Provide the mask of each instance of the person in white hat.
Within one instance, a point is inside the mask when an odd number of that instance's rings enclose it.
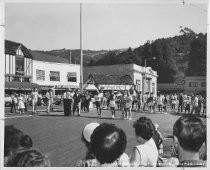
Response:
[[[84,143],[85,143],[87,150],[85,158],[76,162],[75,166],[78,167],[88,167],[97,166],[98,164],[98,163],[93,155],[90,151],[90,148],[91,136],[96,128],[101,124],[94,122],[90,122],[92,123],[87,124],[84,128],[82,132],[82,134],[81,138]]]

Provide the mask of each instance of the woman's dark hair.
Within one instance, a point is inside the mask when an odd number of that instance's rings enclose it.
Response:
[[[114,124],[103,123],[95,129],[91,137],[91,143],[90,147],[91,151],[99,162],[102,164],[107,163],[112,163],[123,154],[126,148],[127,140],[126,141],[126,136],[123,130],[114,125]]]
[[[27,135],[25,135],[21,138],[20,142],[21,146],[26,148],[30,148],[34,145],[33,144],[31,137]]]
[[[5,130],[4,143],[4,156],[8,156],[9,152],[19,148],[21,146],[21,142],[20,142],[23,136],[24,136],[23,132],[18,129],[17,129],[12,125],[8,125],[10,126],[5,126]]]
[[[173,135],[177,137],[178,140],[180,145],[184,150],[194,152],[198,152],[204,142],[205,142],[206,138],[206,127],[202,120],[196,116],[192,115],[186,115],[188,116],[183,116],[178,119],[175,123],[173,129]]]
[[[32,147],[33,145],[33,143],[31,137],[27,135],[23,135],[25,134],[20,130],[16,128],[12,125],[8,126],[5,126],[5,130],[4,147],[4,156],[8,156],[8,155],[10,152],[15,150],[19,148],[20,147],[28,148],[28,149]]]
[[[148,140],[153,136],[155,128],[154,130],[154,126],[151,120],[152,119],[150,119],[146,117],[141,117],[135,122],[134,122],[133,126],[135,129],[135,131],[136,135],[141,137],[146,140]]]
[[[49,157],[47,157],[38,151],[36,150],[27,150],[22,152],[21,152],[16,155],[13,159],[9,161],[7,166],[10,167],[48,167],[50,166],[50,162],[48,158]]]

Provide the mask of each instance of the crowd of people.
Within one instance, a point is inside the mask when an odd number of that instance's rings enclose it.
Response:
[[[116,110],[122,110],[122,118],[132,120],[132,111],[136,111],[141,112],[149,111],[151,113],[166,113],[170,110],[171,112],[190,114],[195,114],[201,116],[206,116],[206,97],[199,94],[192,94],[188,95],[183,93],[175,94],[163,94],[159,93],[155,97],[153,93],[148,93],[148,92],[143,95],[142,93],[132,89],[130,90],[120,91],[116,92],[111,90],[109,91],[104,91],[100,90],[96,91],[94,95],[88,92],[81,93],[77,90],[74,91],[70,89],[65,92],[63,97],[65,101],[69,101],[66,103],[64,102],[64,114],[66,109],[68,110],[66,115],[72,115],[71,113],[72,111],[74,116],[75,109],[73,108],[77,108],[78,116],[80,116],[80,112],[82,109],[89,112],[89,106],[91,101],[94,101],[97,113],[100,119],[103,115],[103,109],[110,109],[112,118],[115,118]],[[68,94],[68,97],[65,95]]]
[[[102,123],[92,122],[86,125],[82,131],[82,138],[87,150],[86,155],[80,160],[76,161],[74,166],[79,167],[147,167],[168,166],[191,167],[201,167],[206,166],[206,150],[201,155],[200,151],[201,147],[206,143],[206,127],[202,119],[195,115],[183,115],[173,124],[173,144],[175,153],[171,154],[175,156],[165,159],[161,159],[162,152],[163,138],[158,129],[158,125],[149,118],[145,117],[141,117],[134,122],[133,125],[135,135],[138,145],[131,147],[132,151],[130,155],[126,154],[125,152],[127,145],[127,139],[125,131],[114,124],[108,123]],[[4,162],[4,166],[9,167],[47,167],[51,165],[49,158],[38,150],[33,148],[33,141],[30,136],[26,135],[20,130],[12,126],[6,126],[5,129]]]
[[[38,90],[37,88],[33,88],[31,92],[32,93],[16,93],[14,92],[10,95],[11,99],[11,107],[10,112],[12,113],[16,113],[23,114],[28,111],[28,108],[31,104],[32,108],[32,114],[35,115],[37,114],[37,106],[42,106],[42,105],[46,106],[46,112],[48,113],[51,111],[53,111],[53,99],[54,95],[52,91],[52,89],[47,90],[47,92],[43,95],[42,93],[38,92]]]
[[[157,97],[152,93],[147,92],[144,94],[133,89],[121,91],[111,91],[113,90],[105,91],[99,90],[94,92],[90,92],[86,91],[81,92],[77,89],[67,89],[60,99],[63,103],[64,113],[65,116],[74,116],[76,113],[79,117],[81,114],[81,110],[89,112],[90,108],[90,103],[94,103],[97,113],[97,114],[100,119],[103,115],[103,109],[110,109],[111,113],[111,118],[115,119],[116,110],[120,110],[122,113],[122,119],[132,120],[132,111],[141,112],[147,111],[150,113],[163,113],[167,114],[168,111],[175,113],[195,114],[201,116],[206,116],[206,96],[199,94],[188,94],[182,93],[164,94],[158,92]],[[48,113],[53,111],[54,99],[55,96],[51,88],[43,96],[35,87],[30,94],[12,94],[11,113],[18,110],[19,113],[22,114],[27,111],[27,108],[30,102],[32,106],[32,114],[35,115],[37,114],[37,105],[46,105],[46,112]]]

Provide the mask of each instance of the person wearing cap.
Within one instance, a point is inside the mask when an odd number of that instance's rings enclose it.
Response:
[[[77,161],[75,165],[77,167],[91,167],[99,165],[99,164],[96,160],[93,154],[91,153],[90,148],[91,136],[96,128],[101,124],[94,122],[90,122],[92,123],[87,124],[84,128],[82,132],[81,138],[82,142],[84,142],[86,146],[87,150],[86,154],[84,159]]]
[[[71,111],[72,113],[73,103],[73,97],[71,93],[70,94],[71,89],[67,89],[65,93],[64,91],[63,98],[64,112],[64,116],[71,116],[72,115]]]

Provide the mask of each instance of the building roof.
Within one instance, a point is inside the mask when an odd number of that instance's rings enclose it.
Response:
[[[30,51],[33,57],[33,60],[48,62],[61,63],[69,63],[69,60],[62,57],[52,55],[46,54],[42,52],[34,51]]]
[[[9,89],[20,90],[30,90],[34,88],[40,89],[40,86],[39,85],[35,83],[23,82],[9,82],[5,81],[5,89]]]
[[[94,84],[109,85],[133,85],[133,81],[131,77],[129,76],[131,75],[113,75],[97,74],[90,74],[89,77],[89,82],[91,82],[91,80]]]
[[[5,54],[14,55],[16,55],[16,52],[20,47],[23,53],[26,58],[32,58],[32,56],[30,52],[23,44],[7,40],[5,40]]]

